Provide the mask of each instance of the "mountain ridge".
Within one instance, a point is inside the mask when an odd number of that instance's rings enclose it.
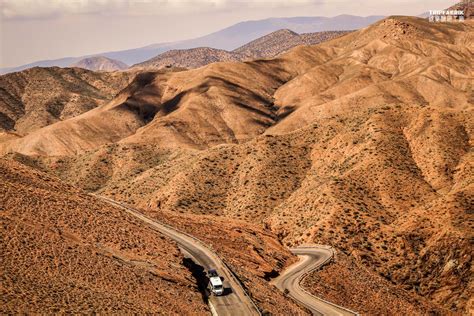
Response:
[[[295,32],[302,33],[325,31],[351,30],[363,27],[383,18],[383,16],[374,16],[362,17],[346,15],[329,18],[327,17],[305,17],[301,18],[304,23],[296,23],[299,17],[285,18],[270,18],[262,20],[257,20],[240,22],[220,30],[198,38],[174,42],[151,44],[139,48],[105,52],[95,54],[34,62],[16,67],[0,68],[0,74],[10,73],[37,66],[44,66],[49,67],[53,66],[66,67],[84,58],[101,55],[109,58],[118,60],[128,65],[132,65],[146,60],[166,51],[174,49],[182,49],[198,47],[209,47],[217,49],[232,50],[249,42],[257,38],[282,28],[287,28],[291,21]],[[344,18],[348,18],[351,20],[344,23]],[[307,21],[314,21],[313,25]],[[258,24],[260,28],[255,28]]]
[[[300,45],[314,45],[346,34],[351,31],[334,31],[299,34],[287,29],[282,29],[263,36],[231,51],[215,49],[207,47],[202,47],[178,50],[171,50],[154,57],[141,63],[131,66],[131,69],[141,69],[148,70],[174,67],[191,69],[201,67],[214,62],[243,61],[274,57],[285,52],[294,47]]]

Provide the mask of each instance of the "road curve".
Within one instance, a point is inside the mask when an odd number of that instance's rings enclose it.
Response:
[[[300,286],[301,281],[306,274],[326,264],[333,256],[333,250],[328,246],[310,246],[291,249],[292,253],[298,256],[300,260],[281,273],[282,274],[271,282],[282,291],[288,290],[288,295],[303,305],[315,315],[341,316],[342,315],[358,315],[357,313],[323,300],[312,295]]]
[[[106,197],[92,194],[92,195],[120,208],[130,214],[144,222],[164,235],[174,240],[182,250],[186,257],[191,257],[195,263],[199,264],[206,270],[213,268],[217,270],[220,276],[224,277],[224,288],[230,288],[232,293],[222,296],[211,296],[209,299],[212,308],[217,315],[260,315],[260,313],[252,301],[232,274],[230,270],[217,255],[201,242],[195,238],[158,221],[150,218],[146,216],[134,208],[124,205]]]

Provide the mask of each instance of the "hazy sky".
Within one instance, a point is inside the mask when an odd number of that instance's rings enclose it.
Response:
[[[0,0],[0,67],[11,67],[39,60],[83,55],[145,46],[154,43],[187,39],[207,34],[241,21],[277,17],[302,16],[333,16],[343,14],[366,15],[417,15],[432,9],[443,9],[457,2],[442,0],[257,0],[249,1],[233,0]]]

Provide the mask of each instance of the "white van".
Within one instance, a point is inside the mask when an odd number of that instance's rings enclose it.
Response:
[[[212,293],[213,293],[217,296],[223,295],[224,291],[223,284],[221,279],[217,273],[217,271],[213,269],[212,269],[208,271],[209,283],[209,287]]]

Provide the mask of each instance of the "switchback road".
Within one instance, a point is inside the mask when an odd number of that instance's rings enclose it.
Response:
[[[291,252],[299,257],[299,261],[281,273],[282,274],[271,282],[282,291],[288,290],[288,295],[310,310],[315,315],[341,316],[344,315],[357,315],[359,314],[316,297],[303,289],[300,284],[306,274],[326,264],[333,256],[333,250],[328,246],[321,246],[315,245],[313,246],[303,247],[291,249]]]
[[[224,277],[224,287],[228,289],[229,294],[222,296],[211,296],[209,299],[212,312],[220,316],[229,315],[261,315],[249,296],[245,292],[232,272],[214,252],[199,240],[170,226],[148,217],[132,207],[124,205],[106,197],[95,195],[94,196],[122,209],[176,242],[186,257],[190,258],[197,264],[206,270],[216,269],[220,275]],[[342,316],[359,314],[316,297],[301,288],[300,284],[303,277],[308,273],[326,264],[333,257],[333,251],[331,247],[314,245],[292,249],[291,252],[300,257],[300,261],[291,266],[271,282],[282,291],[288,290],[288,295],[310,310],[315,315]]]
[[[220,316],[229,315],[259,315],[260,313],[250,298],[245,292],[230,270],[214,252],[197,239],[189,235],[179,231],[165,224],[159,222],[146,216],[134,208],[124,205],[113,200],[102,196],[93,195],[127,212],[176,242],[182,250],[185,255],[190,257],[195,263],[203,267],[206,271],[212,268],[217,270],[220,276],[224,277],[224,288],[227,288],[227,294],[223,296],[211,296],[209,299],[212,312]]]

